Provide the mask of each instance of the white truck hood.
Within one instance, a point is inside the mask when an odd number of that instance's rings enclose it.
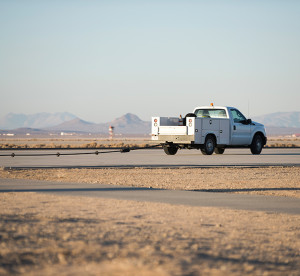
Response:
[[[264,125],[260,123],[253,121],[252,122],[253,124],[257,126],[261,126],[264,127]]]

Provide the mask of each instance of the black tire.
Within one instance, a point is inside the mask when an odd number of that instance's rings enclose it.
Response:
[[[252,142],[250,146],[251,153],[257,155],[261,153],[263,146],[263,139],[261,135],[257,134],[253,137],[253,138]]]
[[[207,155],[204,149],[202,147],[200,150],[203,155]]]
[[[225,148],[215,148],[214,152],[217,154],[223,154],[225,150]]]
[[[187,114],[186,114],[184,119],[183,120],[183,124],[185,127],[186,123],[186,119],[190,117],[198,117],[193,113],[189,113]]]
[[[201,150],[201,152],[205,155],[212,155],[215,149],[216,143],[215,144],[215,139],[212,135],[208,135],[205,140],[204,146]]]
[[[190,113],[186,114],[185,118],[190,117],[198,117],[193,113]]]
[[[165,153],[168,155],[175,155],[177,153],[178,149],[178,147],[172,146],[164,146],[163,148]]]

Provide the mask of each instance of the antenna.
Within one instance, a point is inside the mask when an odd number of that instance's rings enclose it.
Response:
[[[250,117],[250,102],[248,98],[248,120]]]

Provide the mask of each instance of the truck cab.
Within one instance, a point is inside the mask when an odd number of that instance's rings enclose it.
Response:
[[[246,118],[238,109],[233,107],[215,106],[204,106],[196,107],[192,113],[188,113],[184,119],[173,117],[152,117],[152,139],[161,142],[166,153],[171,155],[175,154],[179,148],[193,148],[200,149],[203,154],[210,155],[214,152],[217,154],[223,154],[226,148],[248,147],[253,154],[260,154],[263,147],[266,143],[267,139],[265,129],[263,125]]]

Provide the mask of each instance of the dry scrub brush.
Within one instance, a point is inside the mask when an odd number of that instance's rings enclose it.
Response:
[[[103,144],[99,144],[95,142],[91,142],[93,143],[88,143],[79,145],[65,144],[53,144],[55,143],[47,144],[43,143],[39,144],[18,144],[20,145],[6,143],[4,144],[0,144],[0,149],[75,149],[80,148],[80,149],[109,148],[113,148],[134,147],[139,148],[151,146],[147,143],[143,144],[137,144],[133,143],[131,144],[119,143]]]

